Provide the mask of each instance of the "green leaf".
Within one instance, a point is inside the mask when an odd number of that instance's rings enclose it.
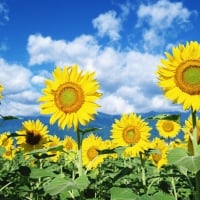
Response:
[[[30,152],[26,153],[30,155],[32,154],[45,153],[46,153],[50,151],[63,151],[63,145],[56,145],[58,146],[48,147],[50,148],[40,149],[34,150]]]
[[[179,167],[183,167],[187,169],[189,171],[195,173],[199,170],[200,170],[200,155],[196,156],[188,156],[187,151],[181,148],[176,148],[172,150],[168,153],[168,162],[169,164],[173,164]]]
[[[75,180],[75,183],[78,189],[81,191],[85,190],[88,186],[90,182],[89,181],[87,175],[83,175],[79,177]]]
[[[57,175],[55,173],[51,171],[52,170],[47,168],[45,169],[33,168],[31,169],[30,178],[36,179],[34,178],[38,179],[36,178],[47,177],[54,177]]]
[[[161,192],[157,192],[159,193],[154,194],[156,195],[150,196],[146,194],[145,194],[141,196],[136,198],[136,200],[174,200],[176,199],[172,196],[168,194]]]
[[[3,120],[8,120],[19,119],[23,119],[18,117],[12,116],[6,116],[0,115]]]
[[[112,187],[110,191],[111,193],[111,200],[134,200],[136,199],[137,195],[133,193],[133,191],[129,188],[123,188],[117,187],[113,187],[113,189]]]
[[[174,200],[176,199],[172,196],[168,194],[161,192],[156,193],[153,197],[153,200]]]
[[[2,156],[6,150],[5,147],[0,146],[0,156]]]
[[[54,195],[60,194],[60,193],[69,191],[75,189],[77,189],[76,183],[72,180],[68,179],[67,181],[64,177],[58,176],[52,180],[49,184],[45,185],[44,184],[44,189],[46,193],[48,193],[53,196]]]
[[[122,146],[120,147],[114,148],[114,150],[120,157],[124,151],[126,148],[127,147]]]
[[[156,116],[145,118],[148,120],[170,120],[174,121],[178,123],[180,123],[180,115],[170,114],[160,114],[158,115],[154,115]]]
[[[94,127],[90,128],[87,128],[83,130],[81,129],[77,130],[80,131],[82,134],[83,135],[87,133],[97,131],[95,130],[100,130],[103,128],[99,128]]]
[[[178,161],[182,159],[183,158],[187,157],[188,155],[186,150],[182,148],[175,148],[170,151],[169,152],[167,157],[168,159],[168,163],[171,164],[176,164],[177,162]]]

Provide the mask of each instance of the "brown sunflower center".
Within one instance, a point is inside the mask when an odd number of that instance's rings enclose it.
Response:
[[[140,134],[139,130],[135,127],[133,126],[128,126],[130,127],[126,127],[123,131],[123,137],[124,141],[128,144],[136,144],[140,139]]]
[[[41,138],[41,137],[42,136],[37,133],[33,133],[35,132],[28,131],[27,134],[26,139],[26,143],[30,144],[31,145],[37,145],[39,142]]]
[[[72,148],[72,143],[71,142],[67,142],[65,145],[65,147],[67,150],[71,150]]]
[[[91,161],[96,157],[98,156],[98,152],[94,146],[92,147],[90,147],[87,152],[88,159]]]
[[[176,72],[175,78],[177,86],[184,92],[189,94],[191,95],[195,95],[200,94],[200,61],[198,60],[189,60],[185,62],[180,64],[177,69]]]
[[[162,127],[165,132],[170,132],[174,130],[174,125],[172,121],[165,121],[162,123]]]
[[[55,94],[55,102],[58,108],[64,112],[66,113],[70,113],[78,111],[84,102],[84,94],[82,89],[78,84],[70,82],[68,82],[59,86]]]
[[[159,155],[157,152],[156,154],[152,154],[153,161],[156,163],[157,163],[161,160],[162,156],[160,152]]]

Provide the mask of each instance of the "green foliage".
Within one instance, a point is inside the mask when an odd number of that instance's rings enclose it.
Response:
[[[152,120],[170,120],[174,121],[178,123],[180,123],[180,115],[170,114],[158,114],[160,115],[156,115],[151,117],[149,117],[145,119]]]

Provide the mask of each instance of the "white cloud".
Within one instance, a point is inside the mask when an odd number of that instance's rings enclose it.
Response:
[[[44,85],[44,81],[47,79],[51,78],[51,73],[50,72],[46,70],[43,70],[41,71],[36,75],[33,76],[31,80],[31,84],[32,83],[36,85]]]
[[[48,36],[49,37],[43,37],[43,36],[39,34],[37,35],[30,35],[28,39],[28,44],[27,49],[30,55],[31,55],[29,63],[31,65],[40,64],[44,62],[54,62],[57,64],[63,64],[67,65],[78,62],[86,62],[86,61],[90,56],[92,58],[98,50],[98,46],[96,45],[96,41],[92,36],[82,35],[81,36],[76,38],[72,41],[71,42],[67,42],[63,40],[52,40],[52,38]]]
[[[0,72],[1,70],[0,76],[0,80],[3,85],[5,89],[5,93],[15,93],[20,92],[26,89],[31,87],[29,80],[30,80],[31,75],[31,71],[24,67],[16,64],[8,64],[7,62],[0,58]]]
[[[161,56],[148,53],[142,53],[133,49],[123,50],[117,50],[110,46],[101,47],[95,39],[91,36],[81,36],[71,41],[67,42],[60,40],[54,40],[49,37],[44,37],[41,35],[33,35],[29,37],[29,47],[30,61],[33,63],[42,64],[48,62],[52,62],[56,65],[60,62],[60,66],[69,65],[76,63],[83,69],[86,70],[95,71],[97,79],[100,83],[100,88],[104,95],[100,101],[101,107],[100,111],[115,114],[122,112],[128,112],[132,111],[139,112],[146,112],[155,109],[161,109],[173,107],[171,104],[155,103],[155,101],[161,102],[160,99],[153,99],[154,95],[161,94],[156,83],[157,81],[155,72],[160,61]],[[46,78],[50,78],[50,75],[44,71],[37,75],[33,76],[31,82],[34,84],[39,84]],[[40,56],[44,54],[45,59],[38,61]],[[60,45],[62,46],[63,52],[60,52]],[[66,49],[72,49],[71,53]],[[89,48],[82,47],[83,44]]]
[[[39,106],[36,104],[31,104],[23,103],[15,101],[8,101],[3,99],[1,102],[2,102],[1,109],[1,114],[4,116],[12,115],[13,116],[27,116],[38,115],[39,113]]]
[[[137,14],[140,20],[139,23],[143,23],[143,21],[152,27],[156,27],[160,29],[165,29],[171,27],[171,25],[175,22],[178,24],[182,24],[187,23],[191,14],[189,10],[186,8],[184,8],[182,2],[177,2],[173,3],[167,0],[159,0],[161,1],[157,1],[155,4],[149,5],[151,4],[147,5],[141,4],[138,10]]]
[[[179,111],[183,111],[181,109],[181,106],[179,105],[174,105],[169,101],[165,99],[163,95],[157,95],[153,97],[151,101],[151,106],[152,110],[157,111],[177,111],[175,110]]]
[[[11,64],[7,63],[4,59],[0,58],[0,82],[3,86],[4,87],[3,94],[3,98],[1,102],[0,114],[5,115],[14,115],[18,116],[27,115],[33,115],[38,114],[39,107],[38,104],[37,99],[40,95],[36,88],[33,87],[31,83],[32,74],[30,70],[29,70],[23,66],[15,64]]]
[[[169,38],[175,35],[180,31],[184,31],[190,27],[191,26],[187,26],[190,24],[190,18],[192,14],[196,14],[196,11],[191,11],[189,10],[185,7],[184,6],[182,2],[171,2],[168,0],[160,0],[153,4],[146,4],[148,5],[142,4],[140,5],[137,12],[138,20],[136,27],[138,28],[142,28],[143,30],[143,39],[144,41],[143,46],[144,50],[151,50],[157,47],[162,47],[167,44],[165,40],[166,36]]]
[[[127,113],[134,112],[135,110],[134,106],[128,103],[128,101],[119,96],[117,96],[110,94],[110,95],[105,97],[100,100],[99,101],[100,105],[102,106],[101,111],[105,113],[112,114],[116,114]]]
[[[121,19],[116,17],[117,13],[116,12],[111,10],[103,14],[101,14],[96,18],[92,21],[94,28],[96,28],[98,31],[98,35],[101,37],[107,36],[112,40],[118,40],[120,39],[120,35],[119,33],[121,29]],[[127,13],[127,10],[126,11]]]
[[[2,2],[0,2],[0,25],[5,25],[5,23],[9,21],[9,14],[8,16],[9,11],[6,4]]]

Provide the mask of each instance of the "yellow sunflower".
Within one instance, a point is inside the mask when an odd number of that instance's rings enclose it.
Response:
[[[87,72],[83,75],[83,71],[78,72],[78,67],[79,66],[75,65],[70,67],[64,67],[62,70],[60,67],[56,67],[52,74],[54,80],[46,80],[45,85],[46,83],[46,88],[43,89],[44,96],[40,97],[38,101],[42,102],[41,106],[40,106],[42,114],[51,114],[50,124],[54,124],[57,120],[59,125],[63,130],[65,127],[70,128],[74,126],[75,131],[78,127],[78,124],[85,125],[90,121],[94,119],[94,114],[97,113],[96,109],[100,106],[94,102],[98,100],[101,95],[97,90],[99,89],[99,84],[94,78],[95,73],[91,73]]]
[[[64,151],[68,151],[72,150],[73,151],[77,151],[78,147],[78,146],[76,142],[72,137],[68,136],[66,136],[63,141],[63,149]]]
[[[10,133],[11,132],[5,132],[1,134],[0,135],[0,147],[4,147],[5,149],[4,153],[3,153],[2,157],[8,159],[8,160],[12,160],[14,157],[17,150],[14,145],[14,143],[13,138],[9,137]]]
[[[98,151],[98,150],[102,150],[106,148],[105,147],[101,137],[95,136],[94,134],[90,134],[88,137],[83,139],[82,144],[82,156],[83,166],[87,166],[86,167],[88,170],[96,168],[99,164],[103,162],[106,155],[100,155]]]
[[[158,81],[159,79],[158,85],[163,89],[165,97],[169,99],[175,103],[182,104],[184,110],[190,109],[192,107],[193,110],[196,111],[200,109],[200,51],[200,44],[195,41],[190,41],[192,42],[187,42],[185,46],[181,44],[179,46],[172,48],[172,54],[166,52],[167,59],[161,59],[162,66],[159,66],[157,71],[158,77]]]
[[[127,146],[126,151],[125,149],[124,155],[133,157],[137,156],[139,152],[143,152],[148,149],[149,145],[149,138],[151,129],[146,122],[142,119],[141,120],[141,116],[137,116],[135,113],[131,113],[128,115],[126,114],[122,115],[121,119],[120,120],[116,119],[114,124],[112,126],[111,135],[114,145],[119,146]]]
[[[0,83],[0,98],[1,100],[3,96],[2,95],[3,87]]]
[[[17,143],[19,146],[19,147],[23,148],[24,151],[27,152],[37,149],[41,149],[47,141],[48,133],[48,127],[42,123],[38,118],[36,121],[32,120],[24,121],[22,124],[22,129],[18,131],[17,130],[18,137],[16,137],[17,141]]]
[[[179,133],[181,129],[181,128],[180,124],[174,121],[170,120],[158,120],[156,124],[156,127],[159,133],[159,135],[165,138],[172,138],[176,137]]]
[[[167,155],[168,147],[164,140],[163,140],[159,138],[155,138],[151,143],[149,147],[157,152],[151,154],[149,158],[155,166],[159,169],[164,165],[167,164]]]

